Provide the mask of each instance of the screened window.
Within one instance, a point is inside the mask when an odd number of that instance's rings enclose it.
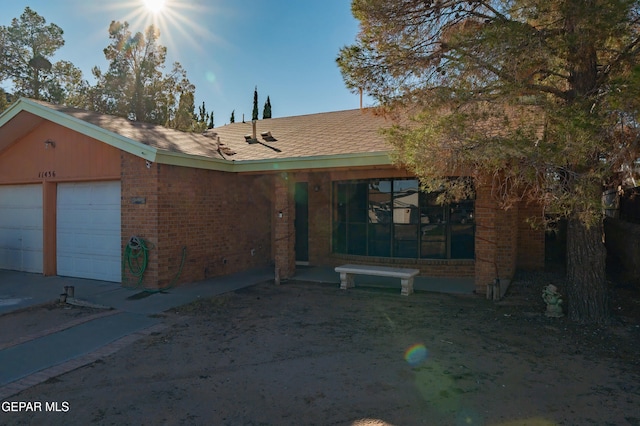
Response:
[[[333,191],[334,198],[333,215],[333,251],[337,253],[370,256],[406,258],[457,259],[474,259],[475,226],[474,219],[474,200],[470,199],[443,205],[437,202],[438,193],[427,193],[420,190],[418,181],[413,179],[399,179],[395,180],[378,180],[334,182]]]

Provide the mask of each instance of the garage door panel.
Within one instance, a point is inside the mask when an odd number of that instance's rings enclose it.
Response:
[[[58,232],[58,250],[64,252],[72,252],[79,256],[83,254],[90,256],[99,256],[104,253],[104,247],[118,247],[118,252],[120,245],[120,231],[119,229],[107,234],[72,232]]]
[[[112,258],[101,258],[89,255],[76,255],[72,256],[58,256],[58,269],[65,271],[73,271],[73,276],[98,279],[112,281],[120,281],[120,272],[121,266],[120,262]],[[114,277],[114,271],[117,271],[117,277]]]
[[[57,266],[59,275],[96,279],[121,282],[120,243],[120,182],[92,182],[87,183],[60,184],[58,188],[57,235]]]
[[[41,273],[43,269],[43,230],[42,185],[13,185],[11,186],[0,186],[0,268],[29,272]]]
[[[23,270],[21,269],[22,261],[22,252],[21,250],[6,248],[0,248],[0,269]]]

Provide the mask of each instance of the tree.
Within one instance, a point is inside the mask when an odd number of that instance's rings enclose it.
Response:
[[[203,101],[201,107],[200,105],[199,110],[198,121],[202,122],[206,122],[208,117],[208,114],[206,110],[205,102]]]
[[[55,63],[51,61],[56,52],[64,45],[63,30],[55,24],[47,24],[45,19],[27,6],[20,17],[12,19],[11,25],[7,27],[0,27],[0,80],[11,79],[15,95],[22,96],[59,103],[64,103],[67,97],[81,90],[85,85],[80,70],[67,61],[60,61]]]
[[[97,83],[91,89],[89,97],[91,104],[89,108],[103,113],[126,117],[132,120],[164,125],[172,127],[178,126],[182,129],[190,128],[193,132],[195,128],[193,121],[188,124],[185,120],[195,121],[193,98],[196,87],[189,82],[186,72],[178,62],[174,63],[170,73],[162,74],[166,58],[166,48],[158,43],[159,33],[154,26],[150,26],[143,32],[131,33],[128,22],[112,21],[109,30],[110,43],[104,50],[105,57],[109,62],[109,69],[103,73],[98,67],[94,67],[93,74]]]
[[[253,102],[252,121],[258,120],[258,113],[259,115],[258,108],[258,98],[257,85],[254,91]]]
[[[196,122],[197,120],[197,126],[199,129],[199,131],[203,131],[209,128],[214,128],[214,114],[212,110],[209,114],[206,109],[204,100],[199,108],[198,116]]]
[[[4,89],[0,88],[0,113],[7,109],[9,105],[9,101],[8,96]]]
[[[194,124],[196,124],[196,120],[194,120],[194,112],[195,106],[194,97],[192,92],[184,92],[180,94],[179,105],[175,115],[174,124],[169,126],[178,130],[187,132],[189,131],[193,131]]]
[[[233,110],[230,117],[230,123],[235,123],[235,110]]]
[[[268,96],[264,106],[263,113],[263,119],[268,119],[272,118],[272,113],[270,100],[269,96]]]
[[[518,200],[531,199],[568,220],[567,271],[566,291],[569,318],[581,322],[607,323],[610,311],[605,271],[601,195],[604,187],[615,187],[622,181],[621,166],[638,158],[638,95],[640,88],[638,2],[629,0],[517,0],[501,2],[488,1],[354,0],[351,9],[362,27],[355,44],[341,48],[337,61],[348,88],[355,92],[361,89],[379,101],[381,108],[392,116],[411,115],[413,123],[396,126],[386,134],[394,147],[397,161],[419,176],[425,189],[444,188],[445,194],[453,197],[465,191],[465,179],[442,179],[454,170],[464,170],[478,181],[486,181],[506,209]]]

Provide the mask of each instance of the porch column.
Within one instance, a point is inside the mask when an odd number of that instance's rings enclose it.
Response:
[[[275,178],[274,211],[274,216],[275,230],[274,235],[275,267],[279,272],[280,279],[285,279],[293,277],[295,273],[295,231],[294,227],[295,211],[293,196],[292,185],[289,174],[285,172]]]
[[[487,294],[487,287],[493,284],[498,277],[500,281],[500,295],[490,294],[491,298],[498,299],[506,290],[515,272],[518,249],[518,213],[517,208],[503,210],[493,198],[489,186],[476,187],[476,215],[475,274],[475,289],[478,294]]]

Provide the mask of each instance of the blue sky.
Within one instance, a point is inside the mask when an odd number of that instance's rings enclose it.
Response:
[[[64,32],[65,45],[54,59],[68,60],[81,69],[85,78],[91,81],[91,67],[97,66],[106,71],[108,65],[102,51],[109,44],[108,27],[112,20],[129,22],[131,31],[140,31],[154,21],[161,30],[160,43],[167,47],[166,72],[174,61],[180,62],[186,70],[190,81],[196,85],[196,108],[204,101],[208,111],[214,110],[216,126],[227,124],[233,109],[237,121],[251,118],[254,86],[258,87],[260,118],[266,97],[270,97],[274,118],[279,117],[358,108],[360,104],[359,96],[347,91],[335,62],[339,49],[354,42],[359,24],[351,14],[350,0],[166,0],[163,14],[153,15],[143,6],[143,0],[14,0],[4,3],[0,25],[9,25],[12,18],[18,18],[27,5],[49,22],[60,26]],[[365,106],[372,103],[365,99]]]

